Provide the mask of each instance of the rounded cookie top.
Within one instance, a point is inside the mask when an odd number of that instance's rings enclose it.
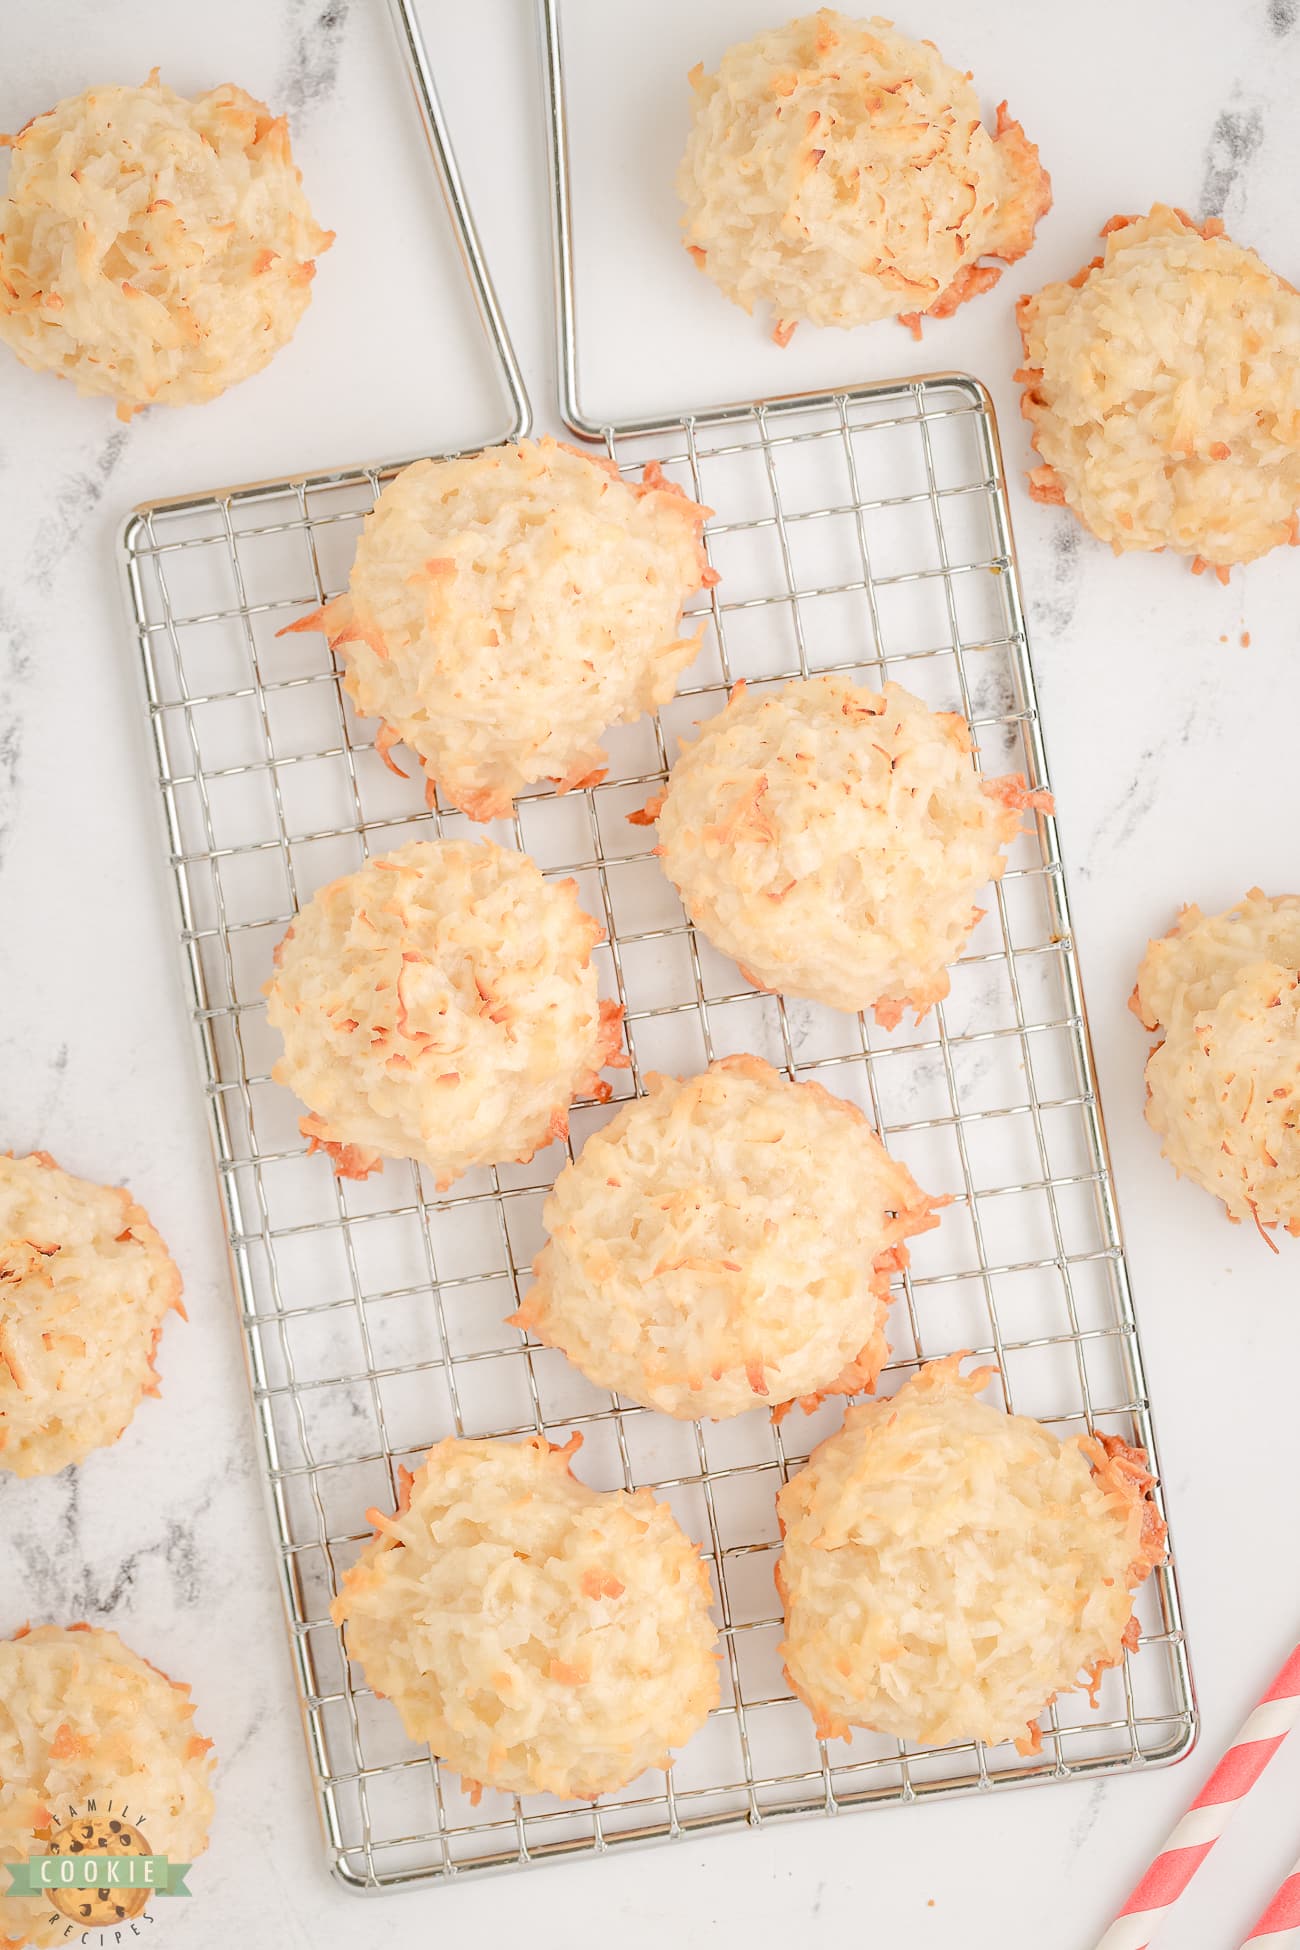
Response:
[[[565,790],[599,780],[608,764],[600,742],[607,730],[664,704],[699,648],[700,628],[683,628],[681,611],[690,593],[717,580],[705,559],[700,532],[710,511],[691,500],[652,462],[640,483],[624,479],[616,465],[545,438],[447,460],[416,461],[386,486],[361,533],[347,593],[289,628],[324,630],[346,661],[346,685],[360,712],[384,720],[378,745],[384,757],[398,740],[414,751],[432,792],[479,820],[505,816],[524,786],[549,779]]]
[[[677,180],[685,246],[702,271],[747,312],[760,300],[771,308],[777,343],[786,344],[798,321],[849,327],[898,315],[919,335],[922,315],[941,317],[997,281],[1000,271],[981,257],[1012,261],[1029,249],[1038,220],[1051,204],[1050,183],[1036,150],[1002,104],[990,134],[969,76],[949,67],[932,44],[908,39],[883,19],[855,20],[825,8],[727,49],[715,74],[693,70],[694,119]]]
[[[1032,1419],[1003,1412],[975,1398],[992,1371],[961,1375],[958,1356],[928,1364],[892,1398],[849,1408],[842,1430],[826,1440],[777,1496],[784,1542],[776,1579],[785,1607],[784,1656],[788,1677],[828,1738],[861,1726],[920,1743],[1015,1740],[1028,1752],[1042,1743],[1036,1718],[1052,1699],[1117,1662],[1132,1636],[1131,1595],[1164,1553],[1164,1526],[1148,1496],[1151,1480],[1142,1453],[1111,1437],[1061,1439]]]
[[[672,1416],[723,1418],[751,1408],[872,1387],[888,1352],[883,1331],[891,1272],[907,1261],[905,1238],[935,1225],[934,1203],[887,1153],[858,1108],[814,1083],[792,1083],[756,1057],[736,1055],[682,1081],[650,1075],[647,1096],[625,1105],[560,1173],[542,1214],[549,1240],[534,1265],[536,1280],[513,1319],[567,1355],[591,1381]]]
[[[180,405],[204,402],[261,369],[292,335],[309,301],[316,257],[333,239],[314,223],[290,151],[287,123],[237,86],[225,85],[189,101],[161,83],[155,70],[141,87],[96,86],[31,119],[13,138],[7,197],[0,204],[0,335],[28,366],[69,377],[81,392],[114,398],[121,418],[155,402]]]
[[[115,1632],[84,1626],[43,1625],[0,1643],[0,1856],[13,1860],[50,1852],[130,1853],[143,1833],[146,1851],[188,1864],[206,1848],[213,1811],[211,1742],[195,1732],[188,1686],[175,1682],[125,1645]],[[5,1904],[5,1926],[22,1941],[45,1947],[69,1940],[69,1921],[85,1929],[125,1919],[107,1918],[94,1890],[76,1892],[87,1913],[55,1913],[48,1896],[16,1898]]]
[[[77,1178],[59,1169],[47,1153],[0,1157],[0,1468],[25,1476],[52,1473],[119,1439],[143,1395],[158,1393],[154,1357],[168,1309],[183,1313],[180,1275],[147,1215],[124,1190]]]
[[[602,929],[579,905],[574,881],[547,881],[530,856],[483,841],[414,841],[322,889],[299,911],[276,952],[277,971],[267,987],[269,1021],[282,1035],[285,1049],[272,1074],[309,1105],[302,1132],[330,1154],[340,1175],[363,1176],[387,1157],[417,1159],[436,1173],[441,1189],[472,1166],[526,1158],[567,1130],[567,1114],[576,1097],[610,1094],[598,1071],[621,1058],[621,1011],[599,997],[591,955]]]
[[[1130,1004],[1147,1027],[1162,1033],[1146,1064],[1147,1119],[1163,1140],[1164,1154],[1175,1167],[1223,1201],[1231,1219],[1255,1224],[1266,1239],[1277,1225],[1300,1237],[1300,896],[1269,897],[1255,887],[1237,906],[1207,917],[1194,905],[1185,908],[1167,936],[1149,943]]]
[[[880,1023],[894,1027],[908,1006],[919,1016],[949,991],[948,964],[957,956],[980,915],[975,898],[1005,868],[1005,852],[1027,806],[1049,804],[1045,794],[1029,793],[1020,775],[988,779],[975,772],[968,724],[954,712],[937,712],[892,681],[879,692],[830,674],[756,692],[737,686],[725,709],[707,722],[673,767],[666,792],[643,815],[657,818],[661,861],[697,925],[758,986],[852,1011],[873,1008]]]
[[[1024,349],[1024,408],[1041,464],[1029,476],[1037,499],[1065,504],[1114,551],[1172,549],[1227,581],[1229,570],[1300,534],[1300,295],[1249,250],[1229,240],[1217,218],[1198,228],[1183,211],[1156,204],[1146,217],[1115,217],[1105,229],[1105,251],[1069,281],[1052,283],[1017,302]]]
[[[599,1492],[574,1479],[568,1462],[581,1437],[560,1450],[538,1436],[520,1443],[452,1438],[435,1446],[407,1486],[402,1507],[393,1518],[370,1512],[378,1534],[346,1576],[331,1610],[370,1685],[396,1705],[410,1738],[425,1742],[471,1786],[591,1800],[668,1761],[668,1750],[690,1739],[719,1698],[710,1580],[699,1556],[668,1508],[644,1490]]]

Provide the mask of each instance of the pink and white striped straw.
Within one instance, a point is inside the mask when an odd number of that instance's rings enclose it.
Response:
[[[1167,1911],[1177,1900],[1226,1827],[1233,1811],[1255,1782],[1300,1715],[1300,1648],[1297,1644],[1246,1720],[1238,1735],[1164,1845],[1097,1946],[1097,1950],[1145,1950]],[[1275,1938],[1268,1950],[1290,1949],[1288,1938]]]
[[[1291,1950],[1300,1945],[1300,1862],[1299,1861],[1277,1891],[1251,1931],[1241,1950],[1248,1950],[1249,1945],[1259,1945],[1261,1950]]]

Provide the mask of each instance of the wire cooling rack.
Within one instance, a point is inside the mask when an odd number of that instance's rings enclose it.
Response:
[[[682,1425],[595,1390],[562,1358],[503,1324],[527,1287],[545,1193],[565,1158],[653,1070],[686,1072],[745,1049],[858,1101],[926,1190],[954,1200],[896,1284],[887,1389],[926,1359],[964,1346],[999,1363],[1006,1404],[1067,1432],[1097,1427],[1154,1448],[1053,820],[1018,840],[941,1008],[892,1032],[831,1010],[757,993],[692,930],[643,833],[626,819],[662,782],[677,736],[721,706],[736,678],[758,686],[829,668],[899,682],[971,721],[981,767],[1047,780],[992,411],[976,382],[950,376],[713,411],[652,429],[605,430],[606,447],[629,473],[649,458],[715,511],[705,538],[721,582],[700,604],[704,648],[669,707],[610,735],[607,781],[579,794],[524,794],[513,819],[488,830],[578,886],[610,937],[597,956],[604,991],[624,1004],[631,1061],[613,1106],[577,1106],[570,1139],[526,1164],[470,1173],[442,1196],[414,1165],[342,1184],[298,1136],[299,1104],[269,1079],[276,1052],[261,997],[283,929],[318,886],[414,836],[481,832],[388,771],[344,695],[325,639],[277,632],[344,586],[361,521],[394,468],[292,478],[139,508],[122,539],[195,1024],[297,1676],[331,1867],[352,1888],[379,1889],[733,1825],[1146,1766],[1187,1752],[1196,1720],[1172,1569],[1158,1571],[1140,1595],[1141,1649],[1103,1679],[1096,1707],[1074,1694],[1049,1710],[1039,1757],[966,1743],[928,1751],[862,1732],[851,1743],[819,1741],[780,1673],[774,1492],[841,1412]],[[723,1702],[674,1765],[588,1807],[486,1792],[477,1808],[349,1666],[328,1603],[368,1533],[367,1507],[394,1507],[399,1469],[445,1435],[564,1435],[583,1431],[579,1473],[596,1487],[651,1486],[706,1549],[723,1641]]]
[[[358,527],[386,475],[364,471],[320,484],[279,483],[140,510],[126,533],[129,573],[192,993],[300,1685],[333,1867],[352,1884],[381,1886],[797,1813],[1084,1774],[1174,1759],[1190,1746],[1195,1720],[1172,1571],[1158,1571],[1140,1598],[1141,1650],[1104,1679],[1095,1711],[1077,1694],[1053,1707],[1039,1758],[965,1744],[927,1752],[867,1734],[823,1744],[784,1684],[777,1652],[775,1489],[840,1412],[687,1426],[618,1402],[503,1323],[526,1287],[545,1193],[566,1151],[470,1175],[441,1197],[417,1168],[391,1164],[364,1184],[340,1184],[297,1135],[298,1104],[267,1075],[276,1054],[261,995],[274,947],[297,907],[325,882],[415,835],[476,831],[456,812],[423,812],[417,785],[392,777],[351,713],[323,638],[275,632],[343,586]],[[973,381],[946,378],[761,407],[613,446],[623,468],[650,457],[718,511],[705,533],[721,581],[701,611],[706,645],[670,707],[612,735],[609,779],[584,793],[527,795],[495,836],[528,849],[550,875],[572,875],[611,939],[598,953],[605,990],[624,1004],[632,1063],[617,1092],[640,1090],[647,1070],[687,1072],[746,1048],[858,1101],[926,1189],[955,1199],[897,1284],[888,1388],[926,1358],[967,1346],[999,1363],[1007,1404],[1066,1432],[1099,1427],[1152,1446],[1147,1400],[1097,1103],[1061,864],[1050,818],[1021,839],[934,1017],[893,1032],[825,1008],[754,993],[690,926],[643,833],[625,819],[661,782],[677,735],[719,707],[735,678],[760,684],[828,668],[897,679],[938,707],[962,709],[975,729],[980,766],[1047,783],[989,408]],[[583,1430],[579,1472],[595,1486],[650,1485],[706,1547],[724,1636],[723,1704],[673,1767],[589,1808],[486,1793],[476,1809],[347,1666],[327,1604],[367,1532],[366,1507],[394,1507],[397,1469],[445,1434],[565,1434]],[[573,1146],[612,1111],[589,1103],[573,1114]]]

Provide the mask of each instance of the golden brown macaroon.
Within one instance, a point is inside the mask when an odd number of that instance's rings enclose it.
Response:
[[[1113,551],[1173,549],[1226,583],[1230,569],[1300,535],[1300,295],[1251,251],[1228,239],[1218,218],[1197,227],[1186,213],[1157,203],[1146,217],[1116,216],[1105,226],[1106,249],[1068,282],[1054,282],[1016,304],[1024,351],[1022,404],[1041,463],[1028,476],[1034,499],[1068,506]]]
[[[877,691],[830,673],[755,692],[738,683],[723,711],[709,720],[676,760],[665,791],[632,820],[657,820],[661,862],[697,926],[757,986],[854,1012],[871,1008],[882,1026],[895,1027],[908,1007],[919,1017],[949,993],[949,969],[981,915],[975,897],[1005,870],[1005,853],[1028,808],[1051,809],[1050,794],[1028,790],[1021,774],[985,779],[974,770],[969,726],[959,714],[935,711],[894,682]]]
[[[1164,1556],[1165,1526],[1150,1496],[1152,1481],[1143,1453],[1112,1436],[1077,1436],[1063,1441],[1042,1425],[975,1399],[995,1370],[960,1374],[959,1354],[927,1365],[892,1398],[848,1408],[843,1428],[823,1442],[777,1495],[784,1546],[775,1577],[785,1609],[784,1657],[788,1682],[814,1715],[821,1737],[846,1737],[855,1725],[921,1744],[1014,1740],[1026,1754],[1041,1748],[1040,1715],[1058,1694],[1088,1686],[1138,1642],[1131,1596]]]
[[[152,403],[202,403],[262,369],[293,333],[309,302],[316,257],[334,240],[312,218],[290,150],[287,122],[238,87],[225,84],[190,102],[160,82],[155,69],[141,87],[99,86],[61,102],[3,141],[13,148],[7,196],[0,204],[0,336],[28,366],[70,378],[81,393],[113,397],[123,420]]]
[[[519,1442],[451,1438],[436,1445],[405,1487],[397,1514],[369,1513],[377,1534],[345,1577],[330,1611],[371,1686],[396,1706],[408,1734],[461,1774],[474,1795],[485,1784],[510,1794],[550,1793],[564,1798],[593,1799],[670,1762],[669,1749],[689,1741],[718,1701],[717,1634],[710,1615],[711,1587],[706,1568],[669,1509],[646,1490],[597,1492],[574,1478],[569,1461],[582,1440],[576,1433],[562,1449],[538,1436]]]
[[[472,1166],[527,1159],[568,1130],[568,1111],[577,1098],[611,1094],[599,1071],[623,1063],[620,1007],[599,999],[592,950],[604,931],[579,905],[575,881],[547,881],[530,856],[490,842],[414,841],[320,890],[296,916],[275,953],[276,973],[267,985],[268,1019],[285,1043],[272,1075],[309,1105],[301,1133],[330,1156],[339,1177],[365,1177],[387,1157],[419,1160],[435,1172],[440,1190]]]
[[[671,1416],[721,1419],[760,1405],[775,1407],[873,1388],[888,1353],[884,1332],[891,1274],[908,1263],[906,1239],[937,1224],[937,1204],[886,1151],[859,1108],[812,1082],[792,1083],[754,1055],[725,1057],[690,1079],[647,1076],[648,1096],[628,1102],[561,1172],[542,1211],[548,1242],[533,1265],[536,1280],[512,1320],[564,1354],[594,1383]]]
[[[685,247],[701,270],[747,312],[760,300],[774,313],[773,338],[784,346],[800,320],[848,327],[895,315],[919,337],[921,316],[941,318],[997,282],[1002,272],[983,257],[1010,263],[1029,250],[1037,222],[1051,205],[1050,181],[1021,126],[1001,103],[990,135],[969,76],[949,67],[930,42],[910,40],[881,18],[858,20],[825,8],[727,49],[714,76],[693,69],[694,120],[677,180]]]
[[[711,510],[692,501],[651,462],[640,483],[624,480],[615,464],[545,438],[451,459],[416,461],[387,485],[365,523],[346,594],[283,631],[323,631],[346,662],[345,684],[360,713],[383,720],[377,749],[395,772],[390,747],[404,741],[424,768],[429,804],[435,792],[477,821],[507,816],[517,792],[545,779],[564,791],[598,782],[608,766],[600,741],[611,726],[632,721],[667,701],[698,650],[702,626],[684,632],[680,612],[691,593],[718,581],[704,554],[700,531]]]
[[[1208,917],[1195,905],[1184,907],[1169,934],[1148,944],[1129,1005],[1148,1029],[1163,1033],[1146,1064],[1147,1118],[1174,1168],[1223,1201],[1232,1222],[1251,1221],[1275,1252],[1274,1227],[1300,1237],[1300,896],[1269,897],[1254,887],[1236,907]]]
[[[151,1852],[188,1864],[206,1849],[213,1812],[211,1741],[195,1733],[189,1687],[172,1680],[126,1646],[113,1631],[77,1624],[26,1629],[0,1644],[0,1861],[17,1862],[42,1852],[138,1852],[140,1823]],[[79,1905],[64,1903],[60,1913],[48,1897],[24,1896],[3,1899],[3,1944],[53,1946],[81,1940],[82,1932],[116,1922],[93,1890],[85,1890]],[[111,1798],[134,1832],[128,1835],[105,1802]]]
[[[184,1317],[179,1272],[147,1216],[126,1191],[80,1179],[60,1170],[47,1152],[22,1157],[0,1154],[0,1468],[24,1477],[57,1472],[121,1437],[142,1397],[159,1392],[154,1360],[166,1313],[173,1308]]]

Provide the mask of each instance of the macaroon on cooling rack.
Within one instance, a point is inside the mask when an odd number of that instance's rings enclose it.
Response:
[[[841,1413],[681,1424],[598,1393],[558,1355],[502,1323],[526,1287],[545,1194],[567,1150],[468,1176],[442,1196],[413,1164],[342,1184],[298,1136],[299,1105],[268,1076],[276,1054],[261,995],[283,929],[317,887],[411,837],[479,831],[387,770],[347,702],[323,637],[276,633],[343,587],[360,523],[398,464],[279,479],[140,506],[121,542],[178,919],[293,1656],[331,1869],[351,1887],[379,1890],[723,1827],[1141,1768],[1187,1752],[1196,1719],[1172,1566],[1157,1572],[1139,1596],[1140,1649],[1102,1679],[1095,1707],[1076,1694],[1048,1712],[1040,1755],[967,1743],[928,1751],[862,1732],[850,1743],[820,1741],[780,1672],[774,1491]],[[579,406],[569,161],[558,0],[541,0],[554,199],[561,416],[630,472],[649,459],[717,512],[704,533],[721,584],[699,600],[705,647],[669,707],[611,735],[609,777],[564,797],[537,789],[490,833],[578,883],[583,904],[607,926],[602,979],[626,1009],[630,1094],[650,1070],[684,1073],[743,1049],[856,1100],[923,1186],[954,1200],[897,1282],[888,1388],[927,1358],[965,1347],[999,1364],[1007,1404],[1067,1432],[1097,1427],[1155,1450],[1054,819],[1019,840],[943,1004],[920,1024],[885,1032],[861,1019],[755,992],[692,930],[641,829],[625,819],[661,785],[677,735],[721,706],[729,689],[831,669],[899,682],[971,721],[980,766],[1049,784],[993,410],[977,381],[954,374],[604,425]],[[579,1471],[594,1486],[651,1486],[706,1549],[723,1632],[723,1703],[674,1765],[590,1806],[485,1792],[477,1806],[349,1668],[328,1604],[367,1533],[366,1509],[395,1505],[399,1471],[447,1434],[568,1436],[584,1434]],[[493,439],[520,438],[531,416],[409,5],[391,5],[455,234],[509,411]],[[569,1150],[610,1113],[591,1103],[574,1110]]]

